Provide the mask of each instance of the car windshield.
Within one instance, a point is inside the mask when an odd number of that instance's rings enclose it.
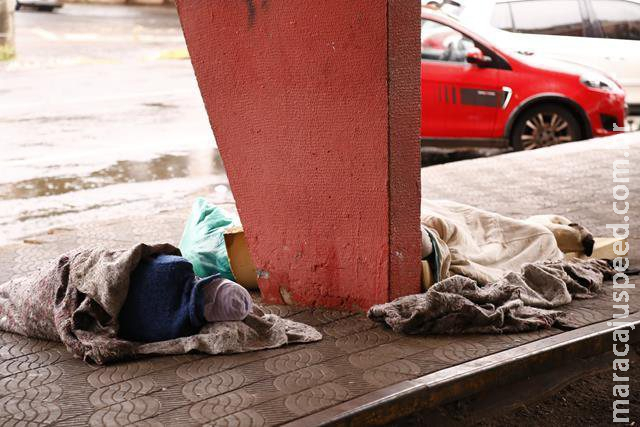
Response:
[[[477,11],[466,3],[460,7],[456,7],[460,18],[451,18],[460,24],[472,35],[477,35],[490,46],[496,47],[502,51],[514,54],[521,54],[526,56],[530,56],[534,53],[529,50],[524,50],[515,47],[508,40],[510,33],[500,31],[492,26],[488,23],[478,19],[472,19],[469,15],[474,15]],[[456,33],[468,40],[469,38],[452,29],[442,24],[423,18],[422,23],[422,39],[423,55],[424,57],[425,39],[434,37],[436,32],[446,29],[450,32]],[[424,23],[428,20],[428,24]]]

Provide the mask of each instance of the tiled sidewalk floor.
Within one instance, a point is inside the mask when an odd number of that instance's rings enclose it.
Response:
[[[472,336],[409,337],[395,334],[367,320],[364,316],[328,310],[270,306],[271,311],[318,327],[325,337],[321,342],[239,355],[208,356],[199,354],[148,359],[106,367],[94,367],[72,358],[60,344],[27,339],[7,333],[0,334],[0,424],[114,425],[119,424],[154,425],[272,425],[294,420],[396,383],[562,332],[556,329],[527,334]],[[603,144],[613,142],[601,140],[534,152],[433,167],[423,170],[423,194],[430,198],[448,198],[514,216],[553,212],[569,216],[604,236],[607,231],[605,224],[616,219],[611,210],[611,162],[621,156],[620,151],[601,149]],[[53,231],[0,249],[0,281],[30,272],[67,250],[80,246],[98,244],[121,248],[139,242],[178,241],[188,211],[184,210],[158,215],[152,218],[132,217]],[[608,289],[600,298],[574,302],[567,310],[571,323],[577,327],[609,319],[612,311],[611,293]],[[640,190],[640,166],[634,167],[632,151],[630,187],[632,212]],[[640,292],[636,290],[631,299],[634,313],[640,308]],[[638,239],[633,238],[631,243],[636,266]]]

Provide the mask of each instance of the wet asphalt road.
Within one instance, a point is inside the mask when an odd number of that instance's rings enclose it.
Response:
[[[213,192],[227,198],[226,180],[189,60],[161,59],[172,52],[186,49],[175,10],[169,7],[96,6],[69,4],[54,13],[22,10],[16,13],[17,60],[0,64],[0,242],[15,239],[52,227],[134,213],[150,213],[191,202],[193,194]]]

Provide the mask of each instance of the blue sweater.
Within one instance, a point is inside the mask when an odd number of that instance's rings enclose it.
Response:
[[[184,258],[171,255],[161,255],[152,259],[142,260],[131,275],[129,291],[119,316],[119,336],[124,339],[141,342],[157,342],[192,335],[198,332],[205,323],[203,301],[203,287],[219,275],[215,275],[204,279],[197,278],[194,274],[192,264]]]

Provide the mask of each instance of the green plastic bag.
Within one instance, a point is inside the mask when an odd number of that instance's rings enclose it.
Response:
[[[225,211],[216,206],[209,204],[204,198],[198,198],[195,202],[185,227],[179,246],[182,256],[193,264],[195,274],[200,277],[206,277],[218,273],[227,279],[235,281],[230,266],[224,238],[224,233],[227,228],[236,224],[233,218]]]

